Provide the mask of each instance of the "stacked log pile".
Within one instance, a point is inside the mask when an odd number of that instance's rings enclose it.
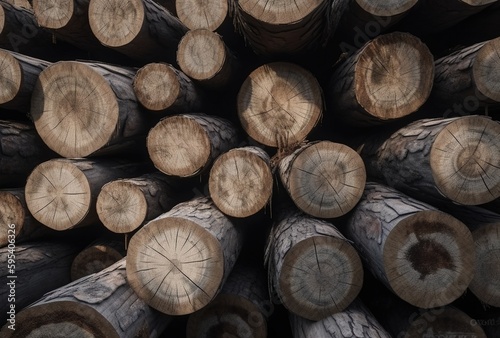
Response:
[[[272,2],[261,0],[58,0],[0,1],[0,260],[1,298],[2,337],[279,337],[421,337],[472,334],[476,337],[500,337],[500,316],[500,35],[482,32],[478,25],[500,19],[500,1],[431,0],[287,0]],[[465,34],[452,45],[442,40],[452,28]],[[486,308],[482,314],[465,305],[469,302]]]

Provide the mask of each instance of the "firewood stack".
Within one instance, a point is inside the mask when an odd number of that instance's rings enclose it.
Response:
[[[101,337],[443,337],[458,334],[469,337],[499,337],[500,319],[500,29],[486,35],[477,25],[500,20],[500,0],[427,0],[304,0],[272,2],[261,0],[54,0],[0,1],[0,251],[2,280],[16,278],[16,285],[1,293],[2,337],[96,336]],[[445,39],[453,29],[464,34],[451,46]]]

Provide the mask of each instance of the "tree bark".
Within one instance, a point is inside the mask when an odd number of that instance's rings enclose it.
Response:
[[[27,0],[4,0],[4,2],[10,3],[10,4],[27,9],[32,9],[32,7],[29,1]]]
[[[304,212],[315,217],[326,218],[339,217],[349,212],[358,202],[362,195],[366,181],[366,171],[361,157],[352,149],[345,145],[328,141],[320,141],[307,144],[299,148],[279,162],[279,172],[282,183],[296,206]]]
[[[337,67],[330,79],[327,92],[332,113],[345,122],[358,127],[364,127],[378,125],[398,119],[411,114],[418,110],[427,100],[431,92],[434,70],[433,57],[426,45],[417,38],[407,33],[395,32],[382,35],[368,42],[355,53]]]
[[[269,271],[269,287],[271,291],[277,298],[290,312],[310,320],[320,320],[344,309],[357,297],[363,283],[363,271],[361,261],[356,251],[339,231],[331,224],[305,215],[300,212],[291,210],[285,212],[275,224],[268,239],[265,258]]]
[[[119,178],[132,177],[139,175],[146,170],[145,165],[141,163],[102,159],[91,160],[87,159],[53,159],[42,163],[36,167],[27,179],[25,190],[26,203],[33,216],[44,225],[55,230],[64,230],[92,224],[98,219],[95,207],[98,194],[104,184]]]
[[[237,96],[237,106],[238,114],[242,127],[251,138],[260,143],[268,146],[283,148],[302,142],[319,121],[323,112],[323,99],[322,90],[317,80],[309,71],[295,64],[284,62],[276,62],[263,65],[254,70],[244,81]]]
[[[441,118],[418,120],[395,132],[389,137],[372,138],[362,146],[360,153],[365,162],[368,175],[378,179],[390,186],[418,199],[432,203],[444,200],[450,200],[460,204],[475,205],[486,203],[500,197],[500,124],[486,117],[480,116],[465,116],[467,117],[445,119]]]
[[[89,7],[89,22],[93,33],[102,44],[118,51],[134,59],[145,63],[163,61],[174,64],[177,45],[187,29],[181,22],[166,9],[151,0],[133,0],[125,2],[121,0],[91,0]]]
[[[217,207],[225,214],[234,217],[247,217],[255,214],[264,208],[270,200],[272,193],[273,179],[269,156],[265,151],[260,148],[252,146],[232,149],[218,157],[211,168],[209,178],[209,188],[210,196]]]
[[[130,149],[144,138],[151,125],[147,117],[137,101],[133,89],[133,78],[136,70],[102,63],[96,63],[72,61],[62,61],[47,67],[40,75],[33,92],[31,106],[31,114],[38,132],[48,146],[63,157],[74,158],[100,154],[105,152],[112,153],[122,152]]]
[[[14,331],[2,328],[3,337],[10,338],[33,336],[55,337],[60,336],[85,336],[123,338],[142,337],[159,337],[170,322],[170,318],[148,307],[133,291],[127,283],[124,258],[108,268],[98,273],[83,278],[61,287],[45,295],[29,307],[20,312],[17,317],[19,324]]]
[[[366,187],[363,198],[353,211],[346,224],[345,233],[348,238],[353,241],[360,255],[365,261],[367,266],[375,276],[399,297],[412,305],[423,308],[429,308],[447,305],[462,295],[473,278],[475,257],[472,235],[466,226],[457,219],[426,204],[413,199],[393,189],[377,184],[369,182]]]
[[[201,114],[182,114],[164,118],[150,130],[147,139],[147,145],[149,156],[157,169],[170,176],[189,177],[197,175],[208,168],[219,155],[238,145],[238,133],[235,127],[227,120],[218,117]]]
[[[243,229],[235,226],[229,219],[218,210],[208,198],[196,198],[188,202],[180,203],[168,212],[149,222],[134,235],[129,243],[127,261],[127,277],[132,288],[138,296],[154,308],[166,314],[175,315],[190,314],[204,307],[214,299],[220,291],[235,263],[241,250],[243,241]]]

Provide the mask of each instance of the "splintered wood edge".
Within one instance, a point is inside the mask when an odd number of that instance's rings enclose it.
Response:
[[[50,29],[57,29],[64,28],[72,18],[74,13],[74,0],[33,0],[33,10],[37,23],[42,27]]]
[[[77,226],[86,216],[91,206],[91,191],[89,183],[85,175],[78,167],[66,160],[52,160],[42,163],[36,167],[28,177],[25,188],[25,197],[27,206],[33,217],[41,223],[54,230],[66,230]]]
[[[463,294],[473,278],[475,258],[473,237],[467,227],[457,219],[440,211],[428,210],[415,213],[401,220],[389,234],[385,242],[383,250],[383,261],[386,276],[390,286],[397,295],[408,303],[421,308],[429,308],[447,305]]]
[[[237,106],[238,116],[243,128],[251,138],[262,144],[273,147],[278,147],[290,145],[303,141],[309,133],[316,125],[320,119],[323,111],[323,95],[322,90],[317,80],[310,72],[295,64],[284,62],[276,62],[263,65],[256,69],[245,79],[237,95]]]
[[[202,126],[193,118],[186,116],[174,116],[163,119],[151,129],[147,137],[147,147],[150,158],[157,169],[168,175],[183,177],[189,177],[195,175],[201,171],[209,161],[211,153],[211,143],[208,134]]]
[[[500,124],[486,117],[478,116],[469,116],[460,118],[448,124],[436,137],[432,145],[430,155],[430,164],[434,181],[440,192],[446,197],[458,203],[468,205],[477,205],[487,203],[500,197]]]
[[[71,280],[74,281],[82,277],[101,271],[119,261],[124,257],[120,252],[110,246],[102,245],[93,245],[81,251],[73,260],[71,267]]]
[[[295,24],[306,17],[315,10],[323,5],[324,0],[310,0],[282,1],[277,4],[271,3],[265,0],[241,0],[237,3],[241,10],[255,19],[262,22],[274,25],[278,25]]]
[[[149,63],[138,70],[134,78],[133,86],[137,98],[142,105],[149,110],[158,111],[164,110],[170,107],[176,100],[180,92],[180,84],[179,79],[170,65],[162,63]]]
[[[472,68],[474,83],[481,93],[488,98],[495,101],[500,101],[500,38],[496,38],[484,44],[478,52],[474,61]]]
[[[128,233],[137,229],[146,221],[148,205],[144,194],[139,187],[129,182],[117,180],[105,184],[101,189],[97,198],[96,206],[98,217],[106,228],[115,233]]]
[[[232,149],[218,157],[211,168],[209,176],[209,189],[210,195],[215,205],[225,214],[234,217],[247,217],[252,215],[263,209],[270,199],[272,193],[273,179],[270,164],[256,154],[243,149]]]
[[[21,233],[24,226],[25,212],[24,208],[20,200],[16,196],[11,193],[7,191],[0,191],[0,227],[1,231],[0,236],[0,247],[8,246],[9,235],[15,235],[16,237]],[[12,229],[8,226],[13,225],[15,226]]]
[[[432,89],[434,78],[434,63],[433,56],[427,47],[420,39],[407,33],[396,32],[379,36],[368,43],[362,50],[355,68],[355,89],[356,99],[367,113],[381,120],[397,119],[408,115],[416,111],[427,101]]]
[[[332,218],[341,216],[349,212],[359,201],[363,193],[366,181],[366,172],[364,163],[357,152],[345,145],[328,141],[321,141],[310,146],[301,151],[293,161],[289,179],[290,189],[290,196],[299,209],[313,216],[324,218]]]
[[[110,47],[121,47],[126,45],[133,41],[138,35],[142,28],[145,17],[145,9],[142,0],[91,0],[89,6],[89,23],[92,31],[96,38],[104,45]]]
[[[48,67],[41,72],[33,90],[30,113],[33,119],[36,130],[47,146],[60,155],[67,158],[75,158],[86,157],[106,145],[115,134],[119,116],[119,109],[117,99],[107,80],[90,66],[79,62],[71,61],[61,61]]]
[[[281,299],[285,307],[292,312],[310,320],[319,320],[345,309],[358,295],[362,287],[363,271],[361,260],[356,250],[344,239],[322,236],[313,236],[301,241],[292,247],[285,256],[282,268],[279,277],[279,285]]]
[[[9,52],[4,50],[0,50],[0,104],[7,103],[14,99],[18,93],[21,87],[23,80],[23,73],[22,68],[18,60]]]
[[[387,16],[395,16],[406,12],[410,10],[419,0],[391,0],[387,1],[367,0],[356,0],[356,3],[365,11],[373,15],[382,17]]]
[[[185,0],[181,1],[177,0],[175,3],[176,13],[179,19],[185,26],[191,30],[203,28],[213,31],[220,27],[229,14],[228,12],[229,8],[227,0],[211,0],[207,1],[191,0]]]
[[[221,285],[224,274],[224,255],[220,243],[212,234],[196,223],[188,219],[177,217],[154,219],[138,231],[132,238],[128,246],[126,268],[128,282],[137,295],[152,307],[166,314],[173,315],[183,315],[192,313],[202,308],[211,302],[216,295]]]

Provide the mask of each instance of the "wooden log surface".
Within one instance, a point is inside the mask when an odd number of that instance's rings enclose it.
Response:
[[[228,0],[210,0],[206,1],[186,0],[175,0],[175,12],[180,21],[190,30],[201,29],[207,29],[211,31],[215,31],[219,29],[231,14]]]
[[[6,2],[16,6],[21,7],[28,9],[32,9],[32,5],[31,5],[30,1],[26,0],[3,0]]]

